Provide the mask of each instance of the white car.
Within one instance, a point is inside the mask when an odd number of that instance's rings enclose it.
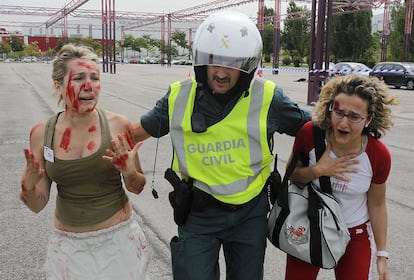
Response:
[[[370,72],[372,71],[372,69],[362,63],[352,62],[340,62],[336,64],[336,75],[345,75],[353,73],[361,74],[362,75],[368,77]]]
[[[331,78],[335,76],[336,68],[334,63],[333,62],[329,62],[329,67],[327,73],[328,71],[328,77]],[[316,69],[316,67],[314,64],[314,70],[312,71],[318,72],[325,71],[325,64],[323,61],[322,65],[322,69]]]
[[[33,56],[29,56],[27,57],[23,57],[21,61],[22,62],[37,62],[37,58]]]
[[[32,62],[32,61],[31,57],[23,57],[21,60],[21,62]]]

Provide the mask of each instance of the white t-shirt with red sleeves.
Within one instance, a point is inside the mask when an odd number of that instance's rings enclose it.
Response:
[[[361,151],[357,156],[359,163],[349,167],[358,169],[357,173],[344,173],[344,176],[348,178],[349,183],[332,176],[330,177],[333,194],[339,203],[343,212],[343,216],[348,227],[349,228],[359,225],[369,220],[367,200],[367,193],[371,183],[380,184],[385,183],[389,175],[391,166],[391,156],[389,151],[383,142],[368,135],[366,139],[365,144]],[[293,147],[293,151],[299,150],[309,155],[309,166],[316,164],[316,158],[313,140],[313,131],[312,122],[307,122],[298,132]],[[330,158],[337,158],[337,155],[331,150]],[[317,179],[312,182],[319,187],[319,180]]]

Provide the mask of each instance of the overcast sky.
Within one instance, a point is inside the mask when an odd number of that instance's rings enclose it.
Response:
[[[116,10],[123,11],[145,12],[160,13],[167,13],[196,6],[215,1],[201,0],[115,0],[115,6]],[[0,5],[17,5],[22,6],[43,7],[60,8],[65,6],[71,0],[42,0],[44,1],[36,0],[1,0]],[[242,10],[253,15],[257,14],[258,1],[254,1],[253,3],[241,5],[240,7],[234,9]],[[101,0],[90,0],[79,8],[86,9],[101,10]],[[265,5],[269,7],[273,7],[275,2],[266,0]],[[286,2],[282,5],[286,6]]]
[[[210,2],[213,1],[203,0],[115,0],[115,5],[118,10],[127,11],[129,10],[139,12],[159,12],[159,13],[178,10]],[[70,2],[71,0],[13,0],[2,0],[0,5],[12,5],[27,6],[46,7],[59,8]],[[84,9],[100,9],[101,5],[101,0],[90,0],[80,8]]]
[[[173,12],[213,2],[216,0],[115,0],[115,10],[120,11],[142,12],[155,13],[166,13]],[[18,30],[22,22],[29,23],[42,23],[47,21],[51,17],[33,16],[29,16],[7,15],[1,14],[0,19],[0,26],[4,26],[9,30]],[[1,0],[0,5],[20,6],[54,8],[62,8],[73,0]],[[253,18],[257,17],[258,5],[258,1],[254,1],[254,2],[230,8],[232,10],[237,10],[242,12]],[[79,9],[101,10],[101,6],[102,0],[89,0],[86,4],[82,5]],[[270,7],[274,8],[275,1],[265,0],[265,5],[270,8]],[[284,10],[289,0],[282,0],[282,11]],[[305,5],[303,1],[302,4],[297,4],[301,6]],[[14,28],[11,26],[17,26]]]
[[[168,13],[217,1],[215,0],[115,0],[115,9],[119,11],[145,12],[152,13]],[[1,0],[0,5],[40,7],[61,8],[72,1],[78,1],[76,0]],[[5,15],[1,14],[0,19],[0,25],[4,25],[8,22],[13,22],[13,26],[17,22],[46,22],[50,17],[29,16]],[[230,9],[240,11],[253,18],[257,17],[258,1],[253,2],[248,4],[244,4]],[[90,0],[79,9],[101,10],[101,6],[102,0]],[[289,0],[282,0],[282,8],[281,12],[282,16],[286,14],[286,10]],[[265,7],[274,8],[275,2],[274,0],[265,0]],[[307,5],[310,10],[310,6],[304,1],[300,1],[296,1],[298,6],[302,6]],[[8,26],[7,29],[13,29],[12,27]]]

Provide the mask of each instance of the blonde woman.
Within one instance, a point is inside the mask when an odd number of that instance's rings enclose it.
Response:
[[[57,186],[57,195],[54,221],[55,229],[49,239],[45,269],[47,279],[145,279],[150,250],[142,230],[134,218],[130,202],[122,184],[121,175],[128,191],[138,194],[143,190],[146,180],[142,172],[137,151],[141,143],[135,143],[131,133],[131,125],[127,117],[97,108],[101,86],[97,55],[89,48],[81,46],[64,45],[53,62],[52,78],[64,110],[56,115],[34,126],[30,134],[30,148],[25,149],[26,166],[22,175],[20,198],[31,211],[38,213],[47,205],[50,197],[51,183],[55,182]]]

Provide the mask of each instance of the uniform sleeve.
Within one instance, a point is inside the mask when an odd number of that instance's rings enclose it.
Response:
[[[286,134],[291,136],[295,136],[301,126],[311,119],[311,114],[308,110],[301,108],[295,103],[283,92],[282,88],[276,86],[274,92],[274,96],[272,100],[268,117],[269,119],[268,123],[271,133],[277,132],[281,134]]]
[[[169,133],[169,125],[168,104],[168,100],[170,89],[169,89],[166,95],[161,98],[157,101],[155,106],[149,111],[143,115],[142,115],[140,120],[141,124],[145,131],[153,137],[159,138]]]

